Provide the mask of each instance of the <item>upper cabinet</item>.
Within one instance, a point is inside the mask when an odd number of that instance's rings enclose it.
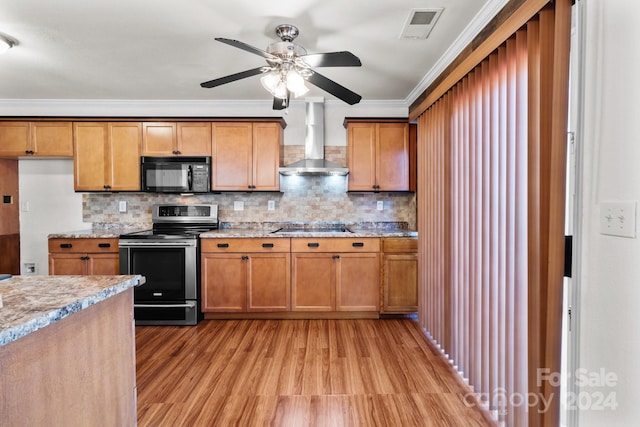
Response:
[[[34,157],[73,157],[72,122],[55,121],[45,122],[13,121],[6,122],[0,122],[0,156],[5,157],[21,157],[25,156]]]
[[[74,122],[74,187],[76,191],[140,191],[140,157],[142,134],[142,127],[140,123],[134,122]]]
[[[214,122],[212,128],[212,191],[279,191],[279,169],[283,139],[282,125],[280,121],[274,122],[266,121],[262,122]]]
[[[344,119],[348,134],[348,166],[349,170],[348,191],[415,191],[413,184],[415,180],[411,178],[411,173],[416,173],[410,169],[410,139],[409,124],[405,121],[388,120],[380,121],[375,121],[360,119]]]
[[[142,155],[147,156],[211,156],[211,122],[143,122],[143,136]]]

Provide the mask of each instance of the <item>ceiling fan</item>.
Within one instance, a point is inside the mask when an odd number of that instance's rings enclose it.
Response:
[[[336,67],[361,66],[361,60],[348,51],[344,51],[314,54],[307,54],[306,49],[292,41],[300,34],[298,28],[289,24],[276,26],[275,33],[282,41],[269,44],[266,51],[233,39],[217,38],[215,40],[238,48],[263,57],[268,65],[259,67],[201,83],[203,88],[211,88],[252,76],[262,74],[261,83],[274,97],[273,104],[273,109],[278,110],[287,109],[291,95],[297,97],[305,94],[309,89],[305,86],[305,82],[309,82],[353,106],[361,100],[361,96],[315,71],[312,67]]]

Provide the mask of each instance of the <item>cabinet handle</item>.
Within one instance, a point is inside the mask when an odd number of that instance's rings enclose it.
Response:
[[[73,245],[70,243],[63,243],[65,244],[60,244],[60,247],[65,249],[69,249],[72,248]]]
[[[338,255],[333,255],[332,258],[335,259],[340,259],[340,256]]]
[[[353,245],[351,246],[356,247],[364,247],[364,243],[362,242],[355,242],[351,244]]]
[[[219,243],[218,242],[217,247],[222,248],[228,248],[229,246],[229,244],[227,243]]]
[[[99,243],[98,246],[100,248],[110,248],[111,246],[111,244],[109,243]]]
[[[273,248],[274,246],[274,244],[272,243],[263,243],[262,246],[264,248]]]
[[[319,243],[313,242],[312,243],[308,243],[307,246],[310,247],[318,247],[320,246]]]

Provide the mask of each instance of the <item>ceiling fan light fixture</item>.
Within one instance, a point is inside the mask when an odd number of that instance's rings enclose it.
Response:
[[[273,95],[277,87],[280,82],[280,78],[279,73],[274,71],[270,71],[260,78],[261,83],[266,90]]]
[[[286,85],[288,90],[294,94],[294,97],[298,97],[305,94],[310,90],[305,86],[305,81],[301,74],[295,70],[291,70],[287,72],[286,81]]]

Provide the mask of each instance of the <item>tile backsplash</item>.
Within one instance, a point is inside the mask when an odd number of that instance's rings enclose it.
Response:
[[[347,193],[347,177],[333,176],[322,177],[314,176],[281,176],[281,192],[262,192],[246,193],[240,192],[197,194],[193,196],[170,195],[151,193],[83,193],[83,221],[95,224],[118,224],[137,227],[151,225],[151,208],[152,204],[173,203],[195,203],[218,204],[220,222],[231,223],[260,222],[406,222],[411,229],[415,229],[416,204],[415,193]],[[123,213],[118,211],[120,201],[126,202],[127,211]],[[243,210],[234,210],[235,202],[242,202]],[[268,201],[275,201],[275,210],[268,210]],[[377,210],[377,201],[383,201],[383,210]]]

